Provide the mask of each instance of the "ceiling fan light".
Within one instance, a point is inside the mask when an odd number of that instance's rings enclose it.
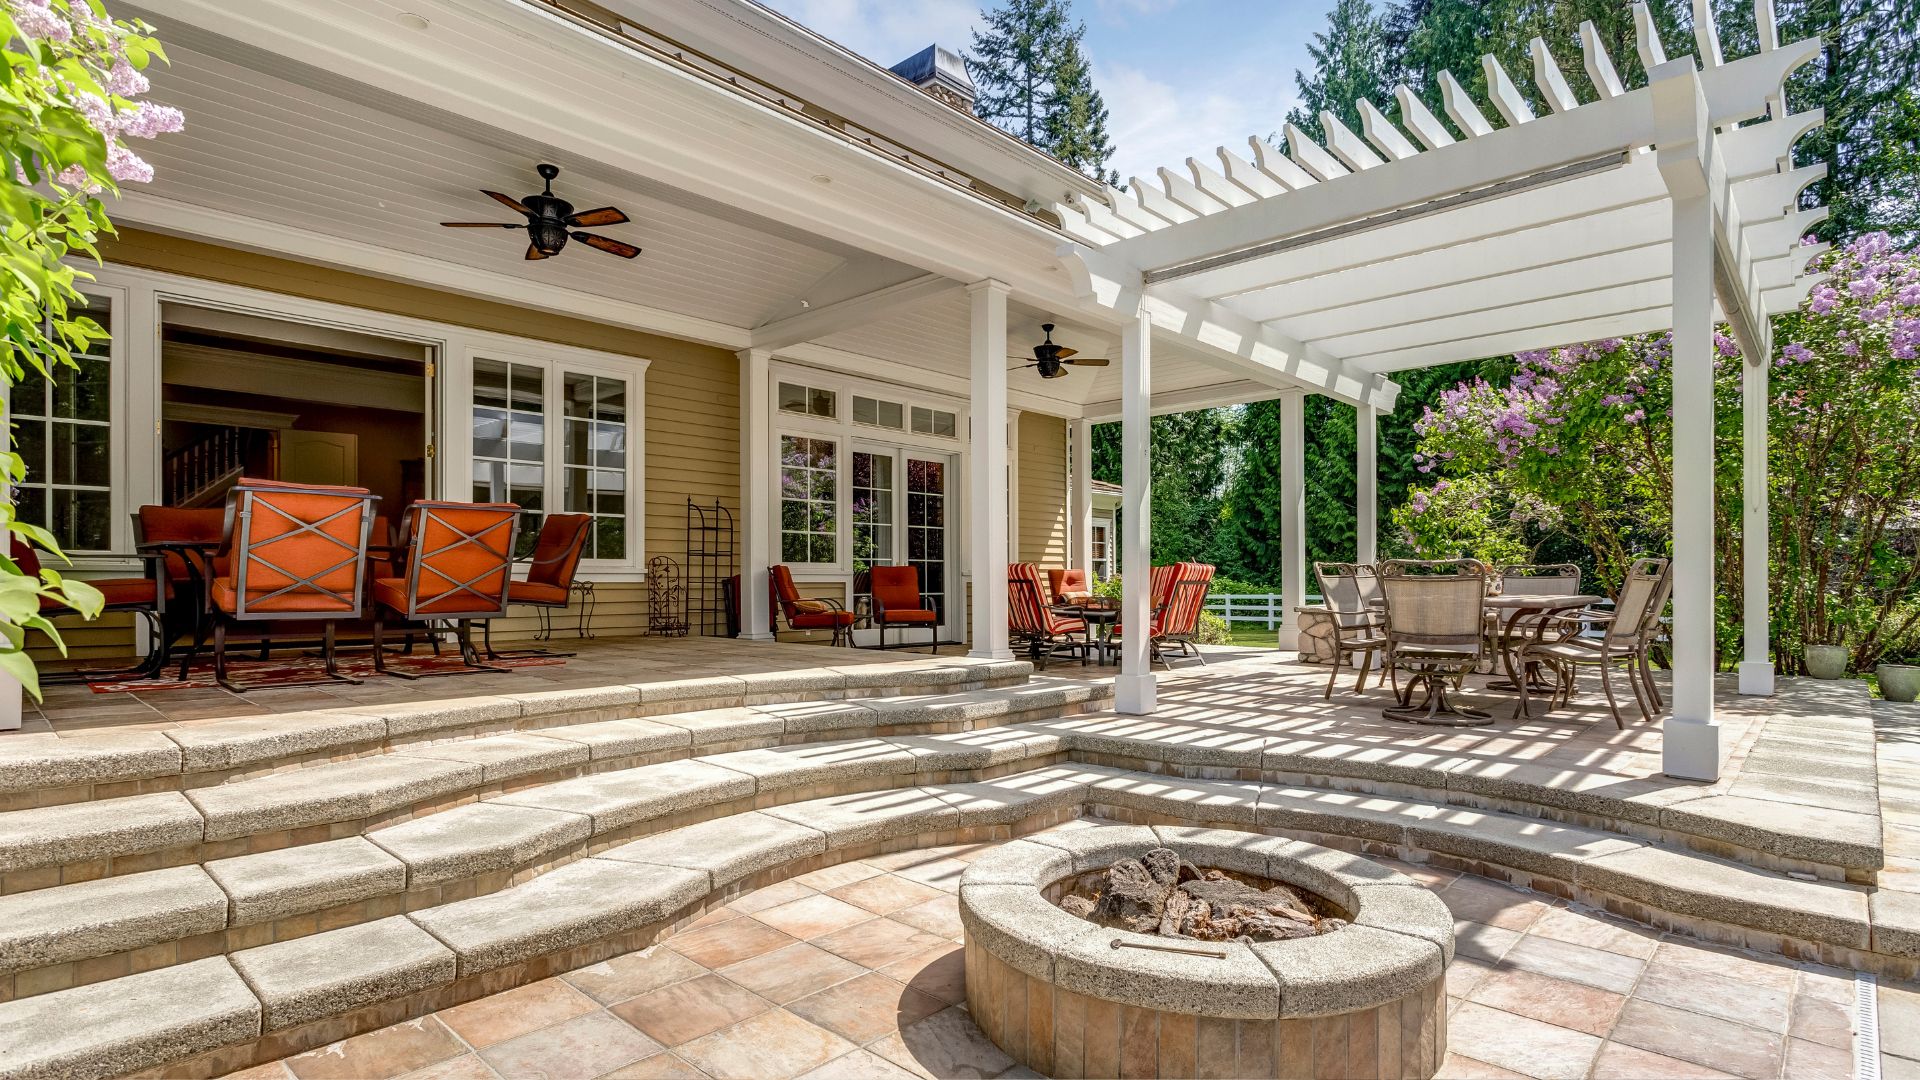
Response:
[[[551,256],[559,254],[568,240],[568,230],[563,223],[547,221],[535,221],[529,226],[530,238],[535,248],[546,255]]]

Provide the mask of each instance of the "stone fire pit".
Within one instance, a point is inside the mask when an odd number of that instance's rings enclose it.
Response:
[[[969,1010],[987,1036],[1022,1064],[1052,1077],[1195,1076],[1427,1079],[1436,1073],[1446,1051],[1444,974],[1454,950],[1453,918],[1438,898],[1412,880],[1360,856],[1286,839],[1231,831],[1176,827],[1112,826],[1051,833],[1005,844],[970,865],[960,887]],[[1166,847],[1196,866],[1291,885],[1326,903],[1329,929],[1315,935],[1253,943],[1141,934],[1094,924],[1056,906],[1083,876]]]

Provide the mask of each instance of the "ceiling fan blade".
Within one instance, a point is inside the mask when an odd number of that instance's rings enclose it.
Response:
[[[614,207],[604,207],[575,213],[566,218],[567,224],[577,227],[598,227],[625,223],[631,220],[622,211]]]
[[[530,244],[525,254],[525,259],[529,261],[544,259],[548,257],[545,253],[541,252],[536,246]]]
[[[441,222],[442,227],[469,228],[490,228],[513,229],[523,229],[527,227],[524,223],[519,224],[487,222]]]
[[[1080,366],[1088,366],[1093,367],[1108,366],[1111,361],[1107,358],[1079,358],[1063,360],[1064,363]]]
[[[639,248],[595,234],[583,232],[574,232],[570,234],[572,238],[597,249],[627,259],[633,259],[642,252]]]
[[[508,207],[523,214],[532,215],[531,211],[516,199],[501,193],[481,188],[482,193]]]
[[[1077,354],[1076,350],[1062,346],[1057,346],[1055,355],[1059,359],[1063,359],[1073,356]]]

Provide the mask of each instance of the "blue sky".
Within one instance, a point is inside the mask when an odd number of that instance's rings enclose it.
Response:
[[[1109,131],[1119,149],[1113,163],[1123,177],[1150,176],[1157,165],[1180,166],[1188,155],[1210,157],[1221,143],[1243,148],[1247,137],[1275,132],[1295,102],[1294,71],[1308,60],[1304,45],[1323,25],[1332,0],[1072,0],[1076,15],[1087,24],[1086,45],[1093,59],[1095,78],[1110,110]],[[935,42],[964,52],[983,0],[760,0],[814,30],[887,66]]]

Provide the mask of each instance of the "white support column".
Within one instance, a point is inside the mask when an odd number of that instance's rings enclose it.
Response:
[[[1282,622],[1278,632],[1278,647],[1283,650],[1296,650],[1298,646],[1298,608],[1304,603],[1306,573],[1304,515],[1304,393],[1291,391],[1281,395],[1281,544]]]
[[[1378,560],[1377,539],[1378,519],[1377,410],[1369,405],[1357,406],[1356,476],[1356,563],[1371,564]]]
[[[968,522],[972,633],[969,656],[1000,659],[1011,658],[1008,619],[1007,577],[1009,546],[1008,465],[1007,310],[1008,284],[988,279],[967,286],[971,307],[971,427]]]
[[[1149,647],[1151,540],[1150,494],[1151,382],[1151,317],[1143,312],[1123,328],[1121,358],[1123,445],[1122,501],[1120,511],[1123,576],[1121,622],[1122,638],[1121,672],[1115,679],[1115,702],[1118,713],[1151,714],[1156,708],[1156,676],[1152,673]]]
[[[1738,669],[1738,688],[1741,695],[1771,696],[1774,690],[1774,667],[1770,647],[1769,557],[1770,551],[1769,502],[1769,355],[1747,357],[1742,380],[1743,494],[1743,657]]]
[[[1715,617],[1714,456],[1714,365],[1713,224],[1709,195],[1676,193],[1673,200],[1673,301],[1672,390],[1674,474],[1672,484],[1673,555],[1673,660],[1671,714],[1663,726],[1663,767],[1666,774],[1680,778],[1713,781],[1720,772],[1720,729],[1714,718]]]
[[[1091,421],[1080,419],[1070,422],[1072,472],[1071,476],[1073,509],[1071,523],[1069,566],[1092,572],[1092,518]]]
[[[741,638],[752,640],[771,641],[768,567],[774,561],[775,541],[772,475],[770,376],[771,349],[748,349],[739,351],[740,451],[740,482],[741,594],[740,598]]]

